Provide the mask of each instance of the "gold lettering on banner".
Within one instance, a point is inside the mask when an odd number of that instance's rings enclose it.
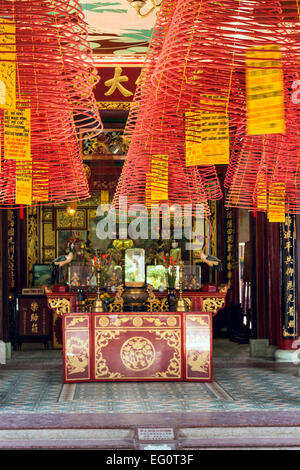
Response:
[[[106,87],[109,87],[109,90],[105,93],[106,97],[111,95],[118,89],[123,96],[128,97],[134,94],[131,91],[126,89],[122,84],[122,82],[128,82],[128,77],[125,75],[121,75],[122,71],[122,67],[118,66],[116,67],[115,68],[114,77],[111,79],[105,81],[104,83]]]
[[[7,246],[8,254],[8,271],[9,289],[14,289],[16,286],[15,260],[15,254],[16,250],[15,243],[15,224],[14,211],[8,208],[7,213],[7,223],[8,227],[7,231],[8,237],[7,241],[8,247]]]

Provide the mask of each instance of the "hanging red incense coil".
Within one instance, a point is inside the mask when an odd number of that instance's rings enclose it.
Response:
[[[299,213],[300,206],[299,202],[299,144],[300,140],[299,129],[299,107],[295,106],[292,99],[292,93],[295,74],[284,75],[284,94],[286,126],[285,133],[256,136],[246,136],[246,120],[237,130],[230,164],[228,168],[225,180],[225,187],[229,188],[225,205],[233,207],[241,207],[251,210],[269,212],[269,199],[275,200],[282,214],[282,205],[287,213]],[[276,203],[272,203],[273,208]]]
[[[113,202],[115,207],[119,207],[119,202],[122,197],[126,197],[129,204],[138,203],[146,204],[166,203],[170,206],[194,203],[193,212],[196,204],[204,204],[204,213],[209,214],[208,199],[219,199],[222,195],[215,167],[211,165],[205,165],[201,167],[187,167],[185,160],[185,124],[183,119],[174,112],[169,97],[162,95],[158,99],[154,95],[155,91],[151,82],[151,74],[155,68],[157,57],[161,48],[177,3],[173,1],[163,2],[152,37],[137,90],[135,94],[125,129],[125,136],[131,140],[130,147]],[[156,186],[153,193],[160,195],[157,199],[149,197],[149,175],[151,175],[151,163],[153,158],[158,156],[167,156],[167,172],[164,183],[157,178],[156,182],[151,182]]]
[[[175,205],[180,205],[183,211],[186,204],[186,213],[194,213],[197,205],[201,205],[203,209],[203,214],[208,215],[209,211],[207,200],[207,193],[205,188],[204,181],[200,173],[195,167],[189,168],[185,166],[184,155],[183,151],[180,152],[179,145],[175,145],[171,147],[166,142],[157,137],[148,140],[147,144],[139,142],[132,141],[114,197],[113,202],[113,206],[118,209],[122,209],[122,204],[125,198],[127,206],[135,204],[142,204],[149,208],[157,205],[164,204],[168,205],[170,209]]]
[[[89,197],[89,190],[79,148],[79,140],[83,138],[83,133],[88,130],[89,135],[95,136],[101,132],[103,128],[93,91],[93,87],[98,79],[96,70],[93,66],[90,47],[87,40],[87,33],[82,10],[77,0],[67,1],[52,0],[47,2],[18,0],[11,2],[0,2],[0,54],[2,70],[9,65],[15,65],[16,97],[17,109],[30,108],[30,134],[31,153],[29,161],[14,161],[13,156],[8,157],[6,149],[3,144],[6,138],[2,125],[2,171],[0,175],[0,206],[17,206],[17,179],[22,173],[22,168],[32,183],[32,203],[41,202],[65,202],[69,200],[85,199]],[[2,116],[10,111],[0,110]],[[18,159],[25,160],[22,154]]]
[[[151,78],[156,90],[156,96],[161,92],[176,100],[176,114],[183,114],[190,110],[196,112],[202,110],[229,112],[232,126],[246,113],[245,100],[245,88],[242,74],[245,70],[245,59],[247,51],[252,48],[257,48],[257,58],[261,57],[265,60],[264,49],[266,45],[274,44],[279,47],[282,53],[282,58],[273,58],[272,68],[283,66],[287,72],[294,72],[299,64],[300,54],[298,39],[299,31],[299,13],[296,2],[291,4],[288,11],[282,9],[286,2],[269,0],[264,2],[254,1],[226,0],[222,2],[216,2],[212,0],[193,0],[187,4],[184,0],[179,0],[161,50],[157,60],[157,64]],[[297,20],[292,27],[289,22],[291,17]],[[207,96],[215,98],[207,100]]]
[[[179,0],[167,32],[162,49],[151,77],[155,90],[154,96],[159,99],[166,94],[170,99],[171,106],[178,116],[189,116],[191,132],[186,132],[186,140],[202,142],[201,115],[203,111],[222,112],[229,116],[229,124],[232,136],[235,140],[233,157],[226,178],[226,184],[230,187],[226,205],[266,211],[277,207],[280,214],[284,205],[287,212],[297,210],[299,152],[298,127],[289,106],[291,83],[287,78],[293,75],[299,66],[300,53],[298,40],[300,24],[299,7],[298,2],[284,1],[233,1],[216,2],[209,0],[186,2]],[[279,89],[274,91],[274,96],[284,93],[285,99],[284,108],[286,124],[278,123],[278,130],[271,129],[277,122],[270,123],[270,131],[261,132],[253,119],[251,125],[256,130],[250,129],[250,107],[246,108],[246,93],[245,72],[250,71],[253,76],[261,74],[260,68],[267,69],[272,73],[283,70],[286,78],[284,82],[282,93]],[[241,128],[236,138],[236,126],[243,122],[248,124]],[[274,114],[276,122],[277,104],[267,112]],[[248,96],[248,101],[256,96]],[[258,90],[261,83],[257,80]]]
[[[124,135],[127,139],[131,139],[134,131],[136,137],[137,135],[143,136],[143,128],[147,131],[148,121],[144,126],[143,121],[144,117],[148,118],[146,109],[149,99],[154,101],[153,88],[151,81],[151,77],[156,65],[157,58],[163,46],[165,36],[167,32],[177,4],[177,0],[165,0],[162,4],[153,30],[151,39],[143,65],[141,73],[133,99],[131,107],[124,131]]]

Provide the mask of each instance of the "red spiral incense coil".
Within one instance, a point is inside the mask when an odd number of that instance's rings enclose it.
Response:
[[[194,203],[193,212],[196,204],[203,204],[205,214],[209,212],[208,199],[219,199],[222,195],[215,167],[211,165],[205,165],[201,167],[186,166],[185,157],[185,123],[183,118],[175,114],[173,101],[166,95],[155,96],[155,90],[151,82],[151,75],[155,69],[157,58],[163,46],[165,37],[178,2],[169,0],[163,3],[153,32],[150,44],[126,125],[125,136],[131,140],[130,147],[118,185],[113,203],[115,207],[119,207],[119,200],[126,196],[128,204],[139,203],[166,203],[170,206]],[[167,170],[162,182],[159,177],[151,181],[157,188],[152,190],[158,195],[156,199],[147,196],[147,187],[151,178],[151,165],[156,156],[167,156]],[[163,162],[161,169],[163,173]]]
[[[300,209],[299,198],[299,147],[300,137],[299,126],[300,108],[293,102],[292,95],[296,74],[284,74],[284,102],[286,126],[285,133],[265,135],[246,135],[246,119],[240,125],[236,132],[232,153],[225,180],[225,186],[229,189],[225,204],[232,207],[241,207],[250,210],[268,212],[269,200],[276,193],[275,201],[282,212],[283,205],[286,213],[298,214]]]
[[[1,1],[0,10],[0,62],[2,67],[15,66],[16,99],[17,109],[30,108],[30,134],[31,155],[30,162],[7,160],[7,153],[3,144],[6,137],[2,125],[2,171],[0,175],[0,205],[4,207],[18,205],[16,201],[16,177],[22,173],[22,166],[32,181],[32,201],[57,202],[89,198],[89,191],[83,164],[80,157],[79,142],[87,130],[92,137],[98,135],[103,128],[93,91],[94,86],[98,80],[97,72],[92,61],[92,52],[87,39],[87,32],[83,12],[77,0],[27,0]],[[9,111],[3,109],[7,103],[0,107],[2,116]]]
[[[246,114],[244,73],[246,68],[245,59],[247,52],[256,47],[257,60],[265,58],[264,49],[266,45],[276,45],[282,53],[282,58],[273,58],[272,68],[280,68],[282,65],[287,73],[295,72],[299,66],[300,52],[298,39],[300,27],[298,2],[278,1],[226,0],[222,2],[216,2],[212,0],[192,0],[188,3],[183,0],[179,0],[167,32],[162,49],[157,59],[157,64],[151,76],[157,95],[166,94],[175,100],[177,114],[182,115],[188,111],[195,112],[195,117],[200,110],[209,110],[229,113],[232,127]],[[197,137],[194,132],[193,138]]]

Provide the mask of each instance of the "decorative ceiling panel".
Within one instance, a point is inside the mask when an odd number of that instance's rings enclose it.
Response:
[[[127,0],[106,0],[102,1],[94,0],[81,0],[80,2],[86,19],[90,43],[93,50],[94,54],[104,56],[110,55],[121,56],[140,56],[146,53],[156,18],[156,12],[153,11],[145,17],[139,16],[136,11]],[[149,1],[149,11],[151,7],[151,2]]]

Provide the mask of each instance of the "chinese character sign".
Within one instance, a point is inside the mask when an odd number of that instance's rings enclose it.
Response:
[[[95,95],[97,102],[119,101],[121,102],[128,101],[132,101],[141,71],[141,67],[133,66],[135,67],[122,66],[118,65],[114,67],[106,67],[98,68],[98,74],[100,79],[95,88]]]

